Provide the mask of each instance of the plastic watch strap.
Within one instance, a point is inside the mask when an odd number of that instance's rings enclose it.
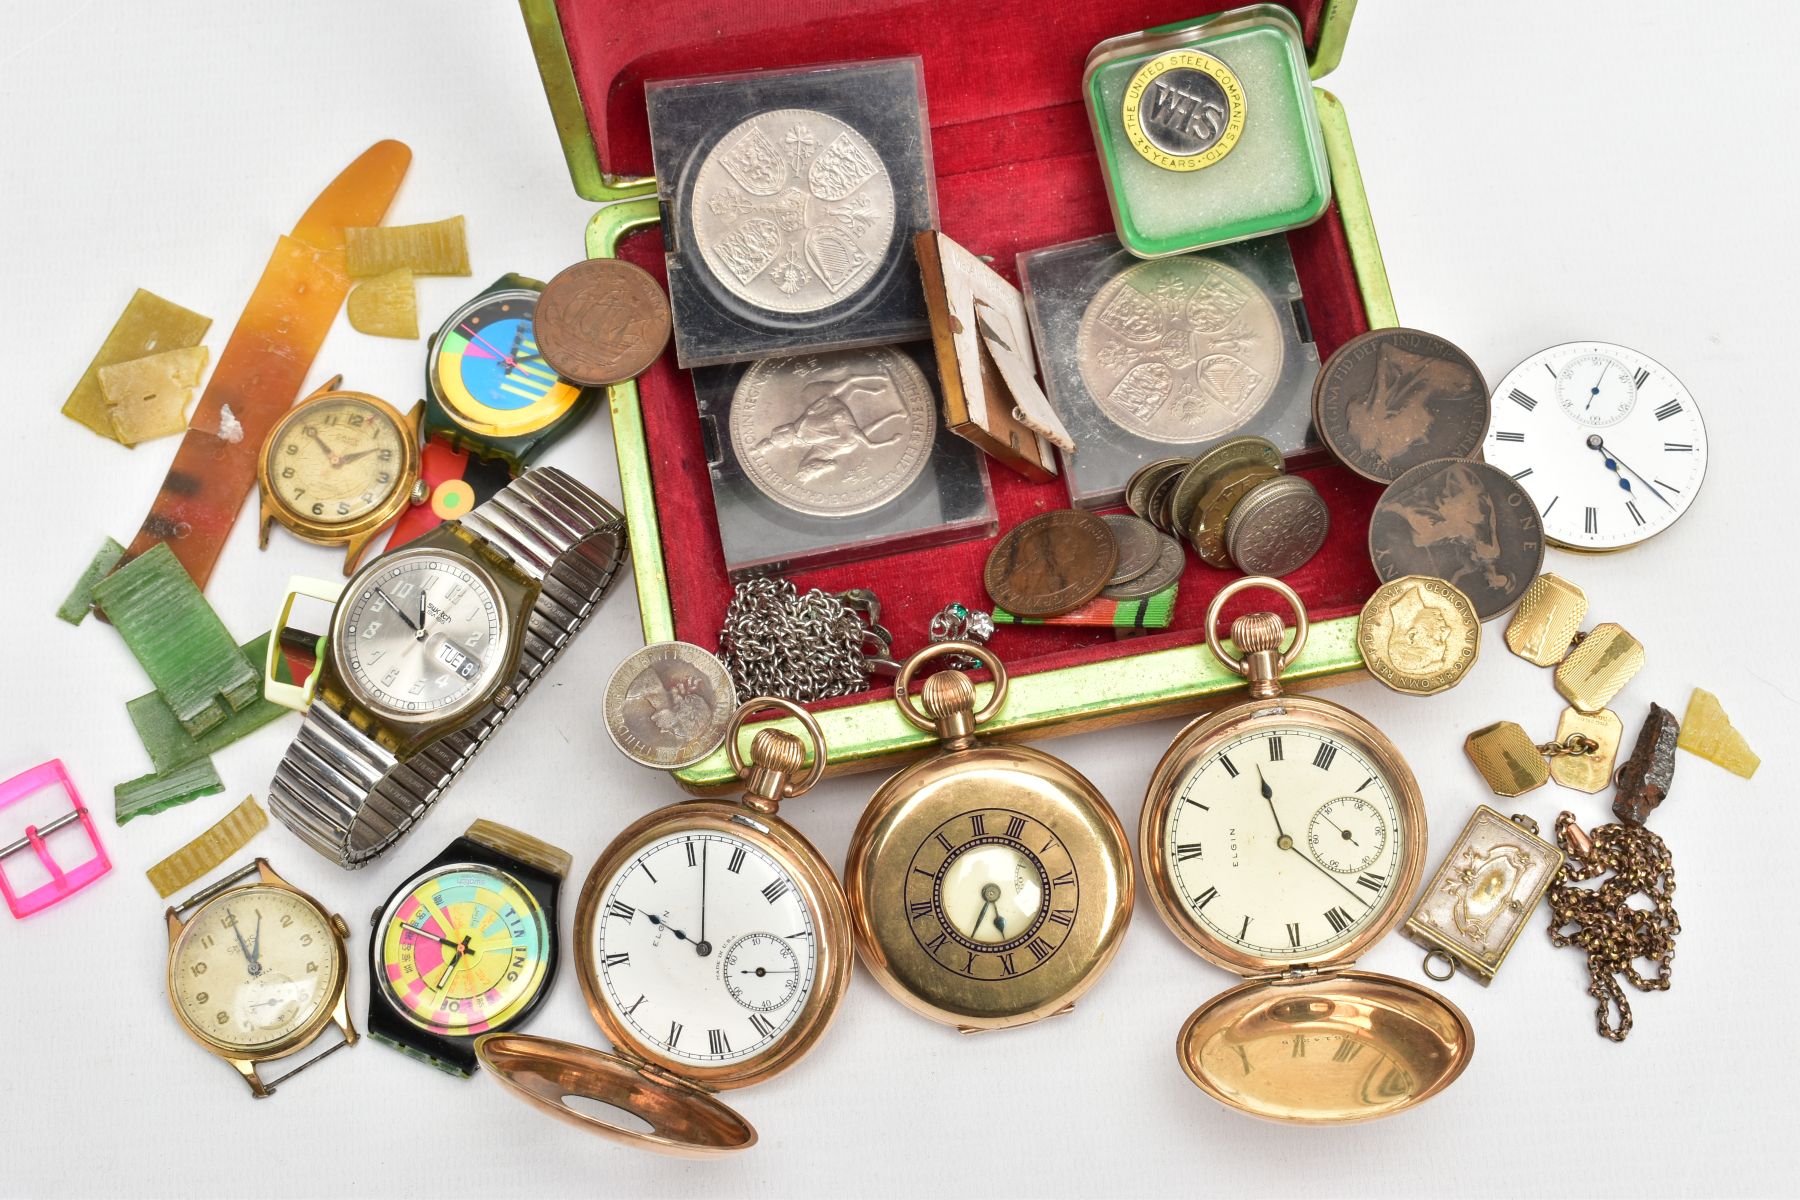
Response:
[[[313,202],[289,236],[281,237],[217,362],[151,510],[127,552],[127,559],[143,554],[158,543],[169,544],[197,585],[204,587],[256,477],[256,462],[268,431],[291,406],[351,287],[344,251],[343,227],[378,225],[396,194],[412,156],[405,144],[390,140],[376,143],[343,170]]]
[[[479,818],[469,828],[463,836],[500,854],[521,862],[557,879],[565,878],[572,864],[572,856],[564,850],[510,827]]]
[[[253,797],[246,797],[243,802],[210,828],[150,868],[146,873],[161,898],[166,897],[204,876],[242,848],[268,825],[267,815]]]
[[[313,704],[270,787],[270,807],[279,819],[321,854],[348,869],[365,865],[389,848],[418,821],[492,735],[575,634],[615,581],[627,551],[623,515],[606,500],[556,467],[532,468],[460,522],[462,527],[543,587],[519,635],[523,639],[517,672],[492,701],[464,726],[402,761],[327,703]]]

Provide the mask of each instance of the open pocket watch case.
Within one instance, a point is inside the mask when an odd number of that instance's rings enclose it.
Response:
[[[1218,660],[1250,681],[1250,699],[1191,723],[1179,734],[1152,775],[1143,810],[1139,841],[1151,897],[1166,923],[1190,949],[1246,981],[1199,1006],[1177,1037],[1177,1056],[1190,1079],[1215,1100],[1253,1116],[1301,1124],[1340,1124],[1386,1117],[1429,1099],[1457,1079],[1473,1052],[1473,1030],[1456,1005],[1411,981],[1352,969],[1357,958],[1403,919],[1420,877],[1428,839],[1419,786],[1393,743],[1361,716],[1328,701],[1284,694],[1279,677],[1304,648],[1309,626],[1299,596],[1277,580],[1250,576],[1222,590],[1209,607],[1205,630]],[[1247,588],[1266,588],[1285,596],[1299,620],[1285,652],[1286,624],[1272,612],[1251,612],[1232,623],[1233,653],[1216,636],[1223,603]]]
[[[714,1093],[761,1082],[791,1067],[813,1047],[828,1027],[849,983],[852,953],[844,895],[828,863],[805,837],[775,815],[780,801],[806,791],[818,778],[827,755],[823,736],[807,711],[785,700],[756,698],[737,709],[727,739],[730,757],[747,786],[741,800],[680,802],[648,814],[622,831],[592,867],[577,903],[575,921],[576,972],[589,1010],[614,1048],[611,1053],[552,1039],[505,1033],[477,1039],[476,1055],[496,1078],[532,1106],[612,1141],[680,1156],[714,1156],[748,1149],[758,1139],[755,1130]],[[806,745],[787,729],[764,727],[754,737],[749,765],[741,757],[737,741],[747,719],[771,707],[784,709],[799,721],[813,741],[813,761],[802,775]],[[616,1108],[650,1126],[647,1132],[572,1104],[571,1098]]]

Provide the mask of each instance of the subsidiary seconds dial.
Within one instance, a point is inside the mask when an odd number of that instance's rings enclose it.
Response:
[[[1521,362],[1497,385],[1492,404],[1493,417],[1484,448],[1486,460],[1515,479],[1538,506],[1548,539],[1568,549],[1608,552],[1638,544],[1673,524],[1690,506],[1704,477],[1707,458],[1706,430],[1693,396],[1667,369],[1641,353],[1609,343],[1583,342],[1551,347]]]

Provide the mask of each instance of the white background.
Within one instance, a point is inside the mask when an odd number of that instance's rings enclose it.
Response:
[[[162,906],[141,872],[266,782],[293,728],[279,723],[217,756],[229,793],[103,832],[117,869],[85,895],[22,924],[0,919],[0,1192],[178,1194],[1220,1194],[1793,1193],[1796,804],[1785,759],[1796,714],[1794,520],[1794,76],[1800,9],[1770,0],[1716,6],[1625,0],[1577,4],[1365,0],[1331,88],[1346,102],[1402,319],[1462,343],[1494,381],[1525,354],[1574,337],[1616,340],[1652,353],[1688,384],[1707,414],[1714,461],[1696,508],[1658,542],[1616,557],[1548,560],[1648,645],[1649,664],[1616,703],[1632,737],[1650,699],[1682,711],[1694,684],[1715,690],[1767,761],[1753,784],[1683,753],[1671,801],[1653,819],[1677,858],[1682,933],[1672,992],[1634,998],[1638,1027],[1624,1046],[1596,1038],[1580,954],[1548,946],[1539,916],[1490,990],[1460,978],[1443,988],[1473,1019],[1479,1050],[1461,1082],[1422,1109],[1374,1126],[1307,1130],[1263,1124],[1218,1107],[1187,1083],[1172,1054],[1176,1029],[1195,1005],[1235,981],[1183,950],[1143,899],[1122,956],[1073,1015],[1009,1034],[964,1038],[910,1015],[859,970],[837,1024],[808,1060],[776,1080],[730,1097],[763,1137],[748,1155],[696,1164],[623,1150],[537,1116],[484,1078],[454,1081],[371,1042],[337,1056],[263,1103],[179,1030],[165,1002]],[[129,539],[166,468],[173,440],[128,452],[57,415],[61,400],[136,285],[213,316],[215,359],[273,245],[327,180],[371,141],[397,136],[417,155],[390,221],[468,214],[475,278],[422,281],[424,324],[504,270],[547,276],[580,255],[589,205],[572,194],[518,13],[510,3],[7,3],[0,10],[0,298],[7,424],[0,775],[61,755],[99,813],[115,783],[148,769],[123,707],[147,685],[119,639],[102,624],[70,628],[50,615],[105,533]],[[678,795],[666,778],[626,763],[600,730],[599,695],[610,671],[641,639],[626,587],[419,834],[373,870],[345,875],[273,827],[253,847],[355,925],[353,1011],[364,1011],[367,915],[404,874],[481,815],[511,822],[571,849],[579,876],[624,823]],[[1547,674],[1506,653],[1495,621],[1472,679],[1431,702],[1397,697],[1368,682],[1331,693],[1391,732],[1425,785],[1435,864],[1485,789],[1459,750],[1468,730],[1505,717],[1547,737],[1561,707]],[[207,595],[240,637],[264,625],[288,573],[334,574],[339,555],[282,535],[260,554],[247,508]],[[1164,722],[1048,744],[1091,776],[1134,828],[1147,769],[1178,727]],[[312,371],[402,402],[418,395],[422,346],[355,335],[340,320]],[[822,786],[788,814],[839,863],[874,776]],[[616,494],[610,433],[595,418],[550,460]],[[566,973],[533,1030],[592,1043],[600,1037]],[[1515,804],[1547,825],[1565,805],[1589,825],[1609,819],[1605,800],[1550,787]],[[1420,951],[1392,935],[1363,963],[1418,980]]]

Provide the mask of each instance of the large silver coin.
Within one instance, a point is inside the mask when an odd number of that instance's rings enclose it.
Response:
[[[697,174],[690,211],[695,240],[707,268],[732,295],[758,308],[783,313],[808,313],[845,301],[869,282],[886,257],[895,231],[895,198],[888,170],[874,149],[859,132],[834,116],[808,109],[783,109],[761,113],[732,128],[708,153]]]
[[[722,744],[738,702],[731,679],[720,661],[699,646],[677,641],[649,645],[631,655],[613,672],[604,697],[604,718],[609,734],[623,754],[644,765],[668,770],[688,766],[706,757]]]
[[[1077,358],[1083,381],[1103,414],[1125,431],[1160,443],[1185,444],[1222,437],[1243,426],[1259,412],[1280,380],[1286,350],[1277,312],[1254,281],[1242,273],[1205,257],[1182,256],[1137,263],[1122,271],[1099,290],[1083,314],[1077,337]]]
[[[898,497],[921,474],[932,451],[937,425],[934,397],[925,376],[909,356],[885,346],[759,361],[748,369],[735,389],[729,418],[730,438],[746,474],[759,490],[787,508],[813,516],[844,516],[870,511]]]

